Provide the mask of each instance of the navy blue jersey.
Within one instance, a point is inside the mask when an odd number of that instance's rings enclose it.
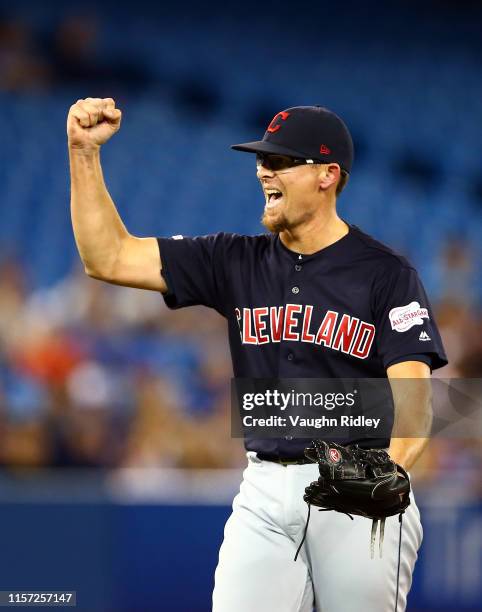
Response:
[[[168,307],[177,308],[193,305],[204,305],[215,309],[227,319],[234,376],[246,378],[386,378],[386,368],[396,363],[409,360],[421,360],[435,369],[448,363],[427,296],[415,270],[407,260],[353,226],[349,226],[349,233],[333,244],[312,255],[300,255],[286,248],[277,235],[267,234],[248,236],[224,233],[194,238],[180,237],[158,239],[164,276],[169,291],[163,296]],[[304,445],[302,440],[247,440],[246,449],[288,457],[302,457]],[[378,445],[388,445],[388,441],[380,440]]]

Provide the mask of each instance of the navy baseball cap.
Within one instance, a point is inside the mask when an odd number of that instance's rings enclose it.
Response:
[[[343,171],[350,173],[353,161],[354,153],[353,141],[347,126],[335,113],[321,106],[300,106],[290,108],[277,113],[269,125],[261,141],[257,141],[233,145],[232,149],[248,152],[283,155],[305,159],[312,159],[319,163],[338,163]]]

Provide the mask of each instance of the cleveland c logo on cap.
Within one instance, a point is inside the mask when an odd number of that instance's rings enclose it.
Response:
[[[284,121],[289,117],[290,113],[288,112],[283,111],[278,113],[277,113],[269,125],[267,129],[268,132],[272,133],[276,132],[281,128],[281,124],[277,123],[280,118]]]

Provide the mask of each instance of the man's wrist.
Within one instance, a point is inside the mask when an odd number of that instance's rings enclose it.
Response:
[[[68,146],[69,154],[82,157],[95,157],[99,155],[100,151],[100,145],[92,145],[86,146],[70,144],[69,142]]]

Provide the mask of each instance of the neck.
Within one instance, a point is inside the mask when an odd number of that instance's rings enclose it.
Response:
[[[349,233],[348,225],[338,217],[335,208],[315,217],[295,228],[283,230],[279,235],[280,239],[284,246],[291,250],[301,254],[309,255],[321,250],[336,242]]]

